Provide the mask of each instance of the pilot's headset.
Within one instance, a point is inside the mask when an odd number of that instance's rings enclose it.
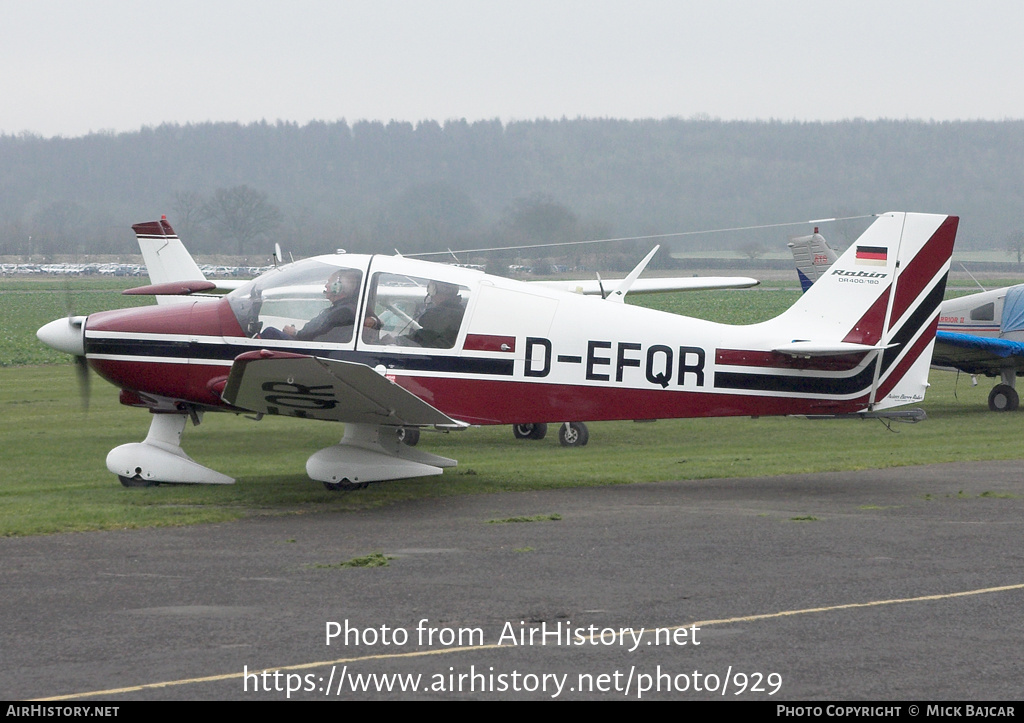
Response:
[[[341,273],[332,281],[330,281],[328,288],[331,294],[334,295],[341,294],[345,289],[346,281],[352,278],[351,274]]]
[[[458,293],[458,288],[454,285],[449,283],[436,281],[429,281],[427,289],[427,298],[436,303],[437,297],[448,298],[455,297]]]

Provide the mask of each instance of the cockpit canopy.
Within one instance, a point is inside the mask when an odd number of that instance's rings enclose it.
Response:
[[[248,336],[261,335],[264,330],[274,329],[282,330],[290,326],[300,329],[332,305],[326,295],[326,287],[331,276],[339,271],[339,266],[325,263],[314,259],[307,259],[272,270],[231,292],[227,298],[242,328]],[[358,274],[359,280],[357,287],[361,286],[362,270],[351,269],[352,274]]]
[[[366,280],[370,257],[339,257],[347,263],[334,263],[315,258],[301,261],[273,270],[231,292],[226,298],[247,336],[270,339],[342,344],[353,342],[356,327],[362,329],[357,342],[367,345],[450,349],[454,347],[464,318],[471,291],[469,286],[438,278],[385,271],[373,272]],[[419,267],[429,273],[431,266]]]

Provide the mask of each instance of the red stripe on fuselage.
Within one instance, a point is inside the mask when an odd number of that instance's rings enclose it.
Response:
[[[844,371],[856,368],[863,361],[865,354],[860,354],[805,358],[795,358],[790,355],[774,352],[746,350],[718,349],[716,353],[716,363],[725,365],[754,367],[827,371]]]
[[[400,376],[394,381],[453,418],[473,424],[505,424],[538,422],[595,421],[644,419],[851,413],[866,408],[867,395],[845,401],[667,390],[649,390],[489,380]]]

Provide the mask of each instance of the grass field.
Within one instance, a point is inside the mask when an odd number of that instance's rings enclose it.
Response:
[[[891,432],[878,421],[811,421],[790,418],[670,420],[649,424],[623,422],[590,424],[591,445],[578,449],[562,449],[553,437],[540,442],[514,440],[509,427],[479,428],[449,435],[425,433],[420,445],[428,451],[459,459],[459,466],[436,478],[378,484],[354,493],[330,493],[306,477],[303,464],[311,452],[339,441],[342,425],[269,417],[258,423],[235,415],[208,415],[200,427],[186,429],[184,447],[195,460],[239,479],[230,487],[167,486],[125,490],[105,468],[105,456],[115,445],[144,439],[150,419],[145,411],[119,406],[116,389],[96,379],[88,413],[82,411],[71,363],[57,355],[60,364],[18,366],[20,359],[45,355],[34,338],[35,327],[65,313],[62,288],[26,291],[0,289],[4,334],[0,348],[0,394],[0,535],[17,535],[221,521],[262,514],[294,514],[373,507],[407,499],[494,491],[871,468],[961,460],[1020,458],[1024,414],[995,414],[987,411],[988,379],[972,389],[969,377],[932,371],[933,387],[924,406],[930,419],[922,424],[896,424]],[[639,297],[642,304],[734,323],[756,322],[788,307],[799,293],[792,290],[756,290]],[[130,301],[112,289],[90,289],[75,296],[76,313]]]
[[[146,279],[129,281],[118,279],[65,280],[46,277],[37,279],[0,278],[0,367],[33,364],[60,364],[68,362],[66,356],[39,343],[35,336],[36,329],[49,321],[69,314],[84,315],[97,311],[150,304],[151,298],[136,296],[122,296],[121,291],[130,286],[138,286],[146,283]]]

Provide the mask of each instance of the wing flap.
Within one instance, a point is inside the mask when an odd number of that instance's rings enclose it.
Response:
[[[257,412],[321,420],[365,424],[405,426],[439,426],[462,427],[467,425],[456,421],[364,364],[288,353],[263,350],[244,354],[235,359],[222,395],[223,399],[234,406]]]

